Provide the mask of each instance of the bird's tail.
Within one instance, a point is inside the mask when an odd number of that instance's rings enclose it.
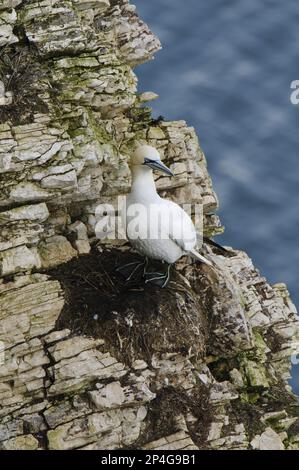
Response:
[[[191,256],[192,256],[196,259],[208,265],[209,266],[213,266],[212,262],[211,262],[199,253],[194,249],[191,249],[190,252]]]

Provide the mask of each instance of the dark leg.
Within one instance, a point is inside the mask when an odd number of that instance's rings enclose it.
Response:
[[[144,263],[143,276],[147,275],[146,274],[149,262],[148,257],[145,257]]]
[[[170,272],[171,266],[172,265],[168,264],[166,272],[157,272],[145,273],[145,284],[150,283],[158,286],[162,288],[166,287],[169,281],[170,277]]]
[[[116,271],[122,275],[125,279],[127,281],[131,280],[134,275],[142,268],[144,268],[144,270],[147,263],[146,261],[143,262],[137,261],[129,263],[128,263],[124,265],[117,268]]]

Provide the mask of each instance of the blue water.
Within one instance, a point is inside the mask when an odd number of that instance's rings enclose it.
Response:
[[[295,303],[299,305],[298,273],[299,259],[298,239],[299,227],[299,107],[290,103],[290,82],[299,79],[299,0],[191,0],[135,0],[139,13],[161,40],[164,49],[156,54],[156,60],[136,68],[140,91],[156,91],[161,96],[153,105],[154,115],[164,115],[167,120],[184,119],[197,130],[221,205],[219,213],[227,231],[218,241],[246,251],[253,259],[255,264],[271,283],[286,282]],[[294,369],[293,387],[299,394],[299,366]]]

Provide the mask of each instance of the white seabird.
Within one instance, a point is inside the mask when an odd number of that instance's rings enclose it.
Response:
[[[130,166],[132,177],[131,191],[126,199],[126,205],[122,215],[127,237],[135,250],[147,259],[159,260],[168,264],[167,273],[145,273],[146,282],[152,282],[162,287],[168,283],[171,265],[184,255],[189,255],[211,267],[212,263],[196,251],[197,239],[196,229],[189,215],[177,204],[169,200],[161,198],[157,192],[153,175],[153,170],[163,172],[170,176],[174,176],[170,169],[162,163],[159,152],[154,147],[147,145],[142,145],[137,148],[131,157]],[[128,280],[140,266],[141,262],[128,264],[124,268],[132,268]]]

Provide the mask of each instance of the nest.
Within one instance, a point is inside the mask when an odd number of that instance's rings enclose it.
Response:
[[[113,249],[108,249],[101,253],[94,247],[89,255],[81,256],[51,271],[51,276],[59,280],[64,289],[66,299],[65,306],[58,320],[57,329],[68,328],[75,334],[89,335],[96,338],[103,338],[110,347],[111,352],[123,362],[128,364],[137,359],[150,360],[154,353],[164,353],[179,352],[183,354],[201,357],[205,354],[205,334],[206,328],[204,316],[196,295],[185,280],[180,274],[173,272],[169,285],[164,289],[149,284],[145,285],[141,276],[127,283],[116,271],[117,267],[138,259],[138,255]]]

